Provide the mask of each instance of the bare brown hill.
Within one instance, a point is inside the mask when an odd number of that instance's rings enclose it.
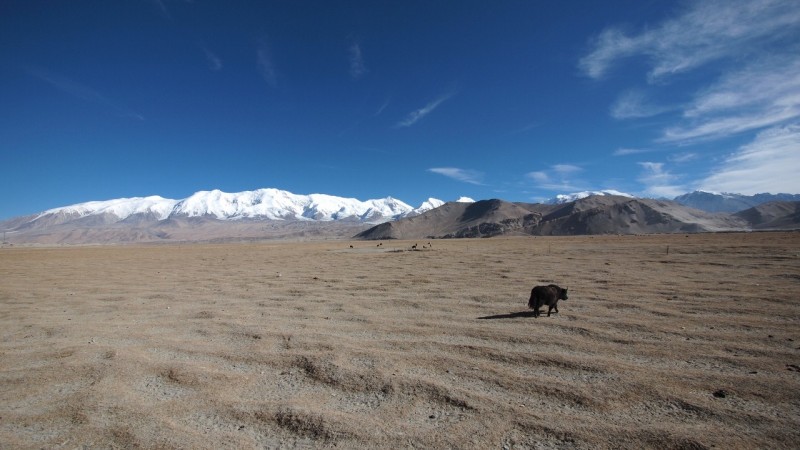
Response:
[[[734,215],[748,222],[753,229],[795,229],[800,228],[800,202],[795,201],[793,202],[777,201],[767,203],[739,212]]]
[[[497,200],[487,200],[468,205],[450,203],[419,216],[382,224],[360,233],[355,237],[365,239],[410,239],[433,238],[488,237],[503,235],[580,235],[603,234],[634,234],[727,231],[746,229],[747,223],[740,218],[725,214],[713,214],[690,208],[671,201],[632,198],[617,196],[592,196],[562,205],[552,205],[513,203]]]
[[[740,229],[745,224],[740,220],[725,214],[714,214],[683,206],[673,201],[610,196],[593,196],[567,204],[562,208],[544,217],[532,234],[541,235],[629,234],[730,231]]]
[[[527,234],[542,220],[543,216],[562,205],[548,205],[513,203],[497,199],[466,203],[450,202],[440,207],[417,216],[378,225],[361,233],[356,237],[366,239],[416,239],[428,237],[443,238],[458,238],[491,236],[516,233]]]

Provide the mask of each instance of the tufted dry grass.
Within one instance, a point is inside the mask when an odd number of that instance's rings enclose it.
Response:
[[[800,433],[800,232],[653,236],[536,238],[432,241],[433,247],[409,251],[413,242],[327,242],[0,249],[0,448],[270,448],[317,447],[370,448],[796,448]],[[534,319],[525,310],[531,286],[553,282],[569,288],[570,300],[559,303],[560,314]]]

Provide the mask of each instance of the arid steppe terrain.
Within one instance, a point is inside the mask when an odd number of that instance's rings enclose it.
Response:
[[[53,247],[0,248],[0,448],[600,448],[798,448],[800,433],[800,232],[631,236],[530,237],[424,241],[334,241]],[[569,289],[569,297],[551,317],[532,318],[526,306],[531,287],[552,282]]]

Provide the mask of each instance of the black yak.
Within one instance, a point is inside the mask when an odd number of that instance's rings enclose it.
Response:
[[[532,289],[530,298],[527,305],[534,311],[534,318],[539,316],[539,310],[544,304],[549,306],[547,316],[549,317],[552,310],[558,313],[557,304],[559,300],[568,300],[567,288],[561,288],[553,283],[547,286],[536,286]]]

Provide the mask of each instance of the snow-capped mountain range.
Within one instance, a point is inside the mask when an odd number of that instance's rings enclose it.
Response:
[[[126,198],[103,201],[94,201],[51,209],[38,214],[31,222],[46,218],[51,219],[73,220],[84,218],[95,218],[105,223],[113,223],[128,220],[135,216],[151,218],[161,221],[174,217],[207,217],[222,220],[257,219],[282,220],[303,220],[324,221],[349,220],[367,223],[377,223],[420,214],[444,204],[440,199],[430,198],[416,208],[391,197],[363,201],[353,198],[346,198],[322,194],[299,195],[283,190],[269,188],[233,193],[227,193],[219,190],[201,191],[181,200],[169,199],[157,196]],[[473,200],[461,197],[460,202]]]
[[[696,192],[673,201],[642,199],[614,190],[590,191],[560,195],[544,204],[512,203],[496,199],[477,202],[465,196],[449,204],[431,197],[416,208],[392,197],[364,201],[322,194],[299,195],[283,190],[269,188],[228,194],[219,190],[201,191],[181,200],[152,196],[87,202],[48,210],[38,214],[19,217],[0,222],[4,238],[0,246],[22,244],[110,244],[144,242],[185,242],[280,239],[302,240],[351,238],[375,224],[406,226],[410,223],[429,235],[430,229],[442,231],[444,226],[463,223],[466,214],[474,223],[465,230],[453,230],[454,235],[472,236],[472,231],[478,230],[482,236],[489,230],[510,230],[515,223],[531,233],[534,217],[540,217],[539,233],[555,235],[598,232],[607,233],[698,231],[800,228],[800,196],[787,194],[747,196]],[[781,199],[769,208],[747,210],[736,214],[716,213],[711,216],[694,208],[717,207],[719,201],[744,200],[760,202]],[[567,216],[579,222],[589,217],[618,218],[602,227],[576,228]],[[696,200],[692,207],[681,206],[680,201]],[[646,213],[654,208],[663,212],[655,215]],[[584,207],[574,208],[569,203],[581,203]],[[556,218],[550,217],[555,210],[561,211]],[[625,217],[637,219],[627,224]]]
[[[84,223],[111,224],[119,222],[144,220],[153,221],[164,221],[171,218],[208,218],[227,221],[250,219],[268,220],[331,221],[343,221],[375,224],[418,215],[443,205],[444,201],[431,197],[415,208],[400,200],[390,197],[363,201],[356,199],[323,194],[300,195],[274,188],[265,188],[249,191],[229,193],[220,190],[200,191],[184,199],[170,199],[157,196],[139,197],[87,202],[51,209],[25,219],[28,225],[44,224],[51,225],[79,220]],[[751,206],[773,200],[800,200],[800,195],[787,194],[746,196],[735,194],[724,194],[697,191],[675,198],[678,203],[712,212],[724,211],[729,212],[741,210]],[[545,202],[549,204],[565,204],[591,196],[619,196],[632,198],[636,196],[614,190],[601,190],[561,194]],[[460,203],[473,203],[474,199],[462,197],[454,201]]]

